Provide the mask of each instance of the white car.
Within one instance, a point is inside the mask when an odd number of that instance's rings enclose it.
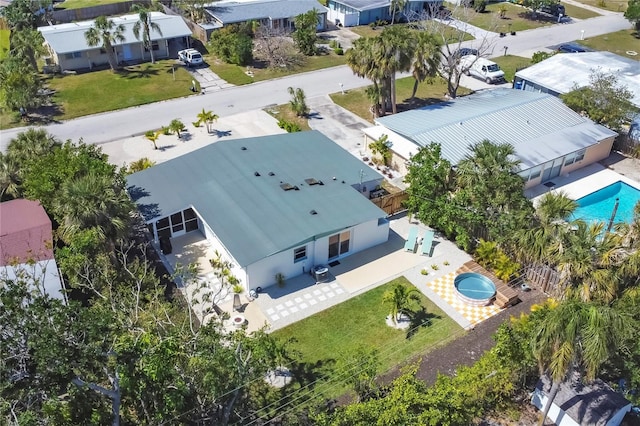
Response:
[[[466,74],[484,80],[487,84],[502,82],[504,81],[504,73],[496,63],[484,58],[473,55],[462,56],[460,60],[460,70]]]
[[[204,62],[203,58],[200,52],[195,49],[189,48],[191,49],[186,49],[178,51],[178,59],[183,62],[184,62],[187,67],[202,65]]]

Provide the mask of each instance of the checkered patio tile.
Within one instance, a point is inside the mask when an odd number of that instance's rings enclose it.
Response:
[[[344,293],[345,291],[337,282],[326,284],[321,284],[317,286],[311,287],[305,291],[298,294],[295,297],[266,310],[266,316],[272,321],[276,321],[289,315],[305,309],[336,296]]]
[[[472,327],[498,313],[502,310],[493,304],[488,306],[482,307],[470,306],[459,300],[456,295],[454,288],[454,280],[457,273],[451,273],[428,283],[427,286],[437,294],[442,299],[470,322]]]

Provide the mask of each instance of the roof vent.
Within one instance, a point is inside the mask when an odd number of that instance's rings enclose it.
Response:
[[[254,176],[258,177],[261,176],[259,172],[255,171],[257,172],[254,172]]]
[[[268,175],[271,176],[275,176],[275,173],[271,172],[269,172]]]
[[[297,186],[295,186],[292,188],[296,191],[300,190],[301,189]]]
[[[288,191],[294,189],[294,188],[295,187],[288,183],[284,183],[280,184],[280,186],[284,191]]]
[[[244,145],[243,147],[242,145],[241,150],[246,151],[247,149]]]
[[[321,186],[325,184],[321,181],[318,181],[318,184]]]
[[[346,181],[342,180],[342,184],[345,184],[345,182]]]
[[[305,181],[308,185],[315,185],[320,183],[319,181],[314,178],[309,178],[305,179]]]
[[[316,215],[318,214],[317,211],[313,210],[312,209],[309,213],[312,215]]]

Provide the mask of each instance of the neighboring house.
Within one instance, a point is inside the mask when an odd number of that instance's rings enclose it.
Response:
[[[390,230],[386,214],[369,200],[369,193],[379,187],[384,177],[367,167],[358,159],[318,132],[311,131],[218,142],[127,177],[128,191],[146,221],[155,241],[165,246],[164,241],[193,231],[204,235],[212,246],[235,265],[231,270],[248,291],[274,284],[276,274],[281,273],[288,278],[311,272],[311,268],[339,259],[387,241]]]
[[[53,247],[52,224],[45,210],[38,202],[24,199],[17,199],[0,203],[0,278],[12,280],[19,276],[26,279],[32,279],[39,289],[53,297],[65,300],[61,279],[53,253]]]
[[[514,88],[522,90],[548,93],[556,96],[570,92],[576,87],[583,87],[589,85],[591,75],[594,70],[615,75],[618,84],[626,86],[633,94],[631,101],[640,108],[640,62],[608,52],[583,52],[579,53],[572,53],[556,54],[545,60],[516,72],[514,82]]]
[[[93,26],[94,20],[41,27],[37,28],[42,34],[52,62],[59,67],[60,71],[70,70],[90,69],[108,64],[108,57],[105,50],[99,45],[92,47],[88,45],[85,36],[86,31]],[[163,14],[159,12],[151,12],[151,21],[160,27],[162,36],[156,30],[151,29],[152,48],[156,59],[166,58],[175,56],[177,51],[188,44],[191,32],[182,17]],[[140,17],[136,14],[110,18],[117,24],[123,24],[125,28],[124,35],[126,41],[114,43],[114,49],[117,55],[118,63],[137,63],[150,60],[150,53],[134,35],[133,28]]]
[[[616,426],[620,425],[627,412],[631,411],[631,403],[601,380],[597,379],[593,383],[584,384],[577,380],[566,381],[560,384],[558,392],[551,406],[548,417],[558,426],[579,426],[583,425],[596,426]],[[532,397],[532,404],[542,411],[547,403],[551,384],[549,378],[544,376],[539,380]]]
[[[520,161],[520,176],[525,180],[525,189],[546,182],[560,175],[564,175],[609,156],[616,133],[603,126],[596,124],[565,106],[560,99],[546,94],[501,88],[492,90],[481,91],[471,95],[390,116],[375,119],[376,126],[364,129],[366,145],[386,134],[393,154],[392,163],[401,173],[406,173],[406,164],[419,148],[434,142],[442,146],[442,156],[454,166],[471,153],[470,147],[486,139],[494,143],[509,143],[514,147],[516,156]]]
[[[262,0],[230,1],[224,0],[209,4],[205,9],[212,21],[206,29],[213,29],[220,28],[226,25],[254,21],[269,28],[276,29],[281,28],[291,30],[295,28],[295,17],[315,9],[319,15],[317,30],[322,32],[326,27],[327,9],[316,0]]]
[[[327,16],[328,20],[336,25],[340,25],[346,27],[362,25],[366,25],[379,20],[391,21],[392,15],[390,11],[391,0],[327,0],[328,15]],[[412,12],[420,13],[424,11],[428,13],[437,10],[437,6],[442,4],[442,0],[407,0],[403,13],[395,15],[397,20]]]

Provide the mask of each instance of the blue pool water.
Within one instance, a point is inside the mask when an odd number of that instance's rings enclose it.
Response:
[[[614,221],[614,223],[624,222],[628,223],[632,221],[634,207],[640,200],[640,190],[637,189],[623,182],[619,181],[586,196],[576,200],[579,206],[573,214],[573,219],[582,219],[586,221],[602,221],[608,223],[612,215],[615,203],[615,199],[619,197],[619,204]]]
[[[455,287],[459,293],[470,299],[481,300],[491,299],[495,294],[496,290],[495,284],[491,280],[480,274],[476,273],[462,273],[455,278],[454,283]]]

